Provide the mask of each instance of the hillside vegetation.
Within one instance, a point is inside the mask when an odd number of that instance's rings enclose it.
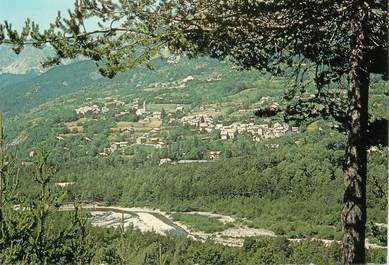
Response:
[[[193,60],[182,58],[178,62],[168,63],[163,60],[154,60],[154,70],[138,68],[119,75],[112,80],[99,77],[92,62],[84,61],[54,68],[40,75],[33,74],[22,76],[0,75],[6,83],[0,87],[0,111],[6,114],[7,137],[11,151],[22,161],[20,190],[30,197],[36,196],[37,184],[32,180],[30,164],[37,149],[41,148],[49,152],[49,162],[59,168],[51,183],[71,183],[66,189],[66,202],[77,200],[124,206],[145,206],[178,212],[173,217],[198,230],[220,231],[227,228],[225,224],[202,216],[189,216],[184,212],[201,210],[226,214],[241,218],[248,227],[270,229],[280,238],[274,239],[247,239],[243,251],[207,243],[203,245],[178,238],[163,238],[150,234],[142,235],[135,231],[120,232],[109,229],[90,228],[98,243],[94,260],[98,262],[115,263],[124,258],[139,260],[139,264],[152,264],[158,257],[159,246],[173,264],[255,264],[256,259],[271,263],[310,262],[314,261],[312,253],[322,252],[324,256],[316,258],[318,263],[336,263],[339,259],[339,246],[326,247],[322,244],[292,243],[286,239],[318,239],[339,240],[341,235],[340,216],[342,197],[342,159],[344,152],[344,135],[334,120],[310,120],[301,124],[285,124],[281,110],[285,104],[283,94],[287,82],[251,71],[239,71],[228,64],[205,58]],[[382,246],[386,243],[385,231],[378,225],[387,222],[387,188],[386,167],[387,155],[383,146],[374,144],[369,153],[368,204],[368,241]],[[371,121],[387,119],[387,88],[378,77],[372,89]],[[117,250],[120,244],[127,244],[135,248],[125,256]],[[384,251],[377,250],[370,260],[381,261]],[[255,115],[257,110],[274,112],[274,115]],[[151,263],[141,263],[141,259],[152,259]],[[112,260],[107,260],[108,252],[112,254]]]

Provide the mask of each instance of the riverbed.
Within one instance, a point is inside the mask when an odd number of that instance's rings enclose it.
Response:
[[[225,224],[232,224],[225,230],[220,232],[210,233],[199,231],[193,231],[185,224],[180,222],[174,221],[171,214],[158,209],[154,209],[142,207],[133,207],[103,206],[91,204],[84,204],[81,208],[90,212],[90,216],[88,220],[90,224],[96,227],[101,227],[126,228],[131,227],[139,230],[143,232],[153,232],[165,236],[169,235],[182,236],[198,241],[205,241],[210,239],[221,244],[231,246],[242,246],[245,238],[256,236],[275,236],[274,232],[264,229],[250,228],[242,224],[235,217],[207,212],[188,212],[185,214],[195,214],[205,216],[216,219]],[[60,210],[74,210],[74,205],[64,205]]]

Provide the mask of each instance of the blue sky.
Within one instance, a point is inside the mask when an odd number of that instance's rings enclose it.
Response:
[[[0,0],[0,20],[1,22],[5,20],[11,22],[16,29],[20,29],[24,23],[23,23],[27,17],[39,23],[41,29],[45,28],[45,25],[47,25],[55,19],[58,10],[61,10],[62,14],[66,13],[67,9],[72,8],[74,0]]]

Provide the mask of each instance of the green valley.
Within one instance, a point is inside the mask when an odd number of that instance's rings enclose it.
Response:
[[[252,264],[272,262],[305,262],[312,260],[316,251],[322,252],[323,256],[316,259],[318,263],[337,263],[341,233],[340,216],[342,197],[342,158],[344,151],[344,135],[334,120],[309,120],[303,123],[285,122],[282,111],[286,103],[283,97],[288,81],[274,78],[254,71],[240,71],[227,62],[223,63],[207,58],[191,60],[183,57],[173,63],[158,58],[152,62],[155,69],[137,68],[121,74],[111,80],[102,77],[97,73],[93,63],[86,61],[56,67],[40,75],[12,77],[0,89],[0,109],[5,115],[5,124],[10,151],[22,162],[20,188],[27,196],[34,197],[39,186],[31,177],[31,164],[37,151],[41,149],[49,152],[48,161],[58,169],[50,183],[66,191],[65,204],[77,200],[102,207],[144,207],[165,211],[167,216],[161,217],[156,211],[147,217],[143,208],[122,218],[131,220],[133,214],[139,215],[138,226],[146,220],[187,227],[186,233],[193,233],[194,241],[178,236],[160,237],[144,230],[142,234],[136,230],[118,231],[120,225],[105,225],[116,220],[120,224],[120,215],[113,212],[92,214],[102,228],[90,228],[98,239],[94,261],[114,263],[125,257],[120,253],[120,244],[139,245],[133,252],[127,252],[125,260],[132,259],[137,260],[135,264],[151,264],[163,254],[173,264]],[[368,242],[373,246],[369,253],[371,262],[380,262],[384,260],[386,237],[382,224],[387,222],[387,191],[385,167],[388,157],[382,144],[369,148],[368,207]],[[377,79],[372,100],[372,121],[384,118],[386,114],[381,111],[389,102],[384,100],[388,91],[381,80]],[[223,223],[215,217],[196,214],[203,211],[228,216],[239,221]],[[205,244],[198,242],[203,232],[206,236]],[[153,260],[148,263],[141,263],[141,258]],[[121,241],[122,233],[127,235],[125,241]]]

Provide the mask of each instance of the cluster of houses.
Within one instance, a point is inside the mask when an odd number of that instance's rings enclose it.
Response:
[[[104,98],[104,103],[103,107],[100,107],[96,104],[91,105],[91,99],[85,100],[90,104],[88,105],[79,107],[75,110],[78,115],[85,115],[88,113],[92,113],[96,114],[101,113],[107,113],[113,108],[118,109],[115,107],[120,106],[125,107],[126,110],[116,114],[115,117],[123,116],[130,113],[134,113],[142,118],[137,122],[141,124],[149,123],[153,120],[162,120],[163,116],[162,111],[157,111],[151,112],[146,109],[147,106],[144,100],[141,104],[138,98],[133,100],[132,102],[128,104],[122,101],[109,97]],[[160,132],[161,128],[153,128],[149,131],[136,138],[136,145],[151,146],[157,148],[162,148],[166,143],[160,138],[158,136]],[[103,156],[107,156],[121,149],[129,146],[129,142],[125,141],[120,142],[112,142],[109,147],[105,148],[99,155]],[[131,125],[120,129],[119,132],[126,135],[134,135],[136,131]],[[183,111],[184,107],[180,105],[177,105],[176,112]]]
[[[182,89],[186,87],[188,82],[192,81],[197,80],[208,82],[213,82],[222,80],[222,75],[219,73],[212,73],[206,76],[199,75],[195,76],[190,75],[180,80],[169,82],[162,83],[158,82],[152,84],[145,88],[145,91],[153,91],[163,89]],[[171,62],[174,63],[173,59]]]
[[[158,136],[161,130],[160,128],[153,128],[148,132],[144,133],[143,135],[136,138],[136,144],[139,145],[151,146],[157,148],[162,148],[165,144],[165,142],[160,138]]]
[[[101,113],[104,114],[108,113],[112,108],[118,109],[116,108],[119,106],[123,107],[119,109],[123,110],[114,115],[115,118],[124,116],[133,113],[142,118],[137,122],[142,123],[150,123],[152,119],[162,120],[163,116],[162,111],[155,111],[153,112],[147,111],[147,105],[145,100],[143,103],[139,103],[139,98],[134,99],[131,103],[127,104],[120,100],[109,97],[105,97],[104,100],[104,104],[101,108],[96,104],[91,104],[79,107],[75,109],[76,114],[80,116],[84,116],[88,113],[97,114]],[[177,112],[183,112],[185,107],[178,104],[175,110]],[[85,102],[90,102],[91,100],[89,97]],[[170,117],[173,114],[169,113]]]
[[[203,132],[210,132],[214,130],[215,129],[215,125],[212,117],[208,115],[193,115],[191,116],[185,116],[180,119],[182,120],[180,120],[183,125],[189,126],[196,127],[200,128],[200,131]]]
[[[217,124],[214,120],[212,116],[205,114],[199,114],[195,115],[185,116],[179,120],[183,125],[197,128],[201,133],[209,133],[217,131],[221,140],[235,139],[239,134],[249,134],[252,138],[252,140],[257,142],[266,139],[270,139],[280,137],[287,133],[298,132],[298,127],[291,127],[285,123],[264,124],[246,123],[234,123],[230,125]],[[104,104],[101,108],[95,104],[91,104],[75,109],[76,113],[80,115],[84,115],[89,112],[94,113],[108,113],[112,107],[123,106],[127,109],[115,115],[120,116],[130,113],[130,112],[143,117],[137,122],[142,123],[149,123],[152,119],[161,120],[163,115],[161,111],[148,112],[146,108],[146,102],[140,103],[139,99],[134,99],[131,103],[127,104],[120,100],[109,97],[104,98]],[[163,140],[158,137],[160,128],[153,128],[148,132],[136,138],[136,145],[152,146],[158,148],[162,148],[165,144]],[[128,147],[129,143],[125,141],[121,142],[114,142],[99,155],[109,155],[122,148]],[[269,104],[271,108],[277,109],[280,105],[269,97],[262,97],[259,103],[262,105]],[[120,128],[121,133],[131,135],[135,134],[135,129],[131,127]],[[215,151],[209,153],[209,160],[216,160],[220,157],[220,152]],[[183,106],[177,106],[176,112],[185,110]],[[193,79],[189,76],[184,83]],[[170,162],[168,161],[160,160],[162,164]]]
[[[126,115],[130,113],[134,113],[139,116],[142,116],[146,114],[152,114],[146,117],[146,120],[140,120],[145,123],[150,122],[151,118],[162,120],[162,113],[158,111],[152,113],[148,113],[146,109],[146,102],[144,101],[141,108],[139,103],[139,99],[135,99],[133,102],[128,105],[124,102],[116,99],[112,99],[106,96],[104,106],[100,108],[97,104],[90,105],[84,106],[74,109],[77,115],[84,116],[88,113],[98,114],[100,113],[105,114],[109,112],[112,105],[119,106],[126,106],[128,110],[122,111],[114,115],[115,118],[120,117]]]
[[[175,89],[185,88],[187,83],[196,79],[194,77],[190,75],[184,78],[185,79],[175,81],[162,83],[158,82],[154,83],[150,85],[146,88],[143,90],[147,91],[151,91],[163,89],[168,89],[177,88]]]
[[[223,126],[220,130],[220,138],[223,140],[234,139],[238,135],[243,133],[247,133],[251,135],[253,140],[254,141],[258,142],[264,139],[271,139],[280,137],[289,132],[298,132],[298,127],[291,127],[285,123],[282,124],[277,122],[270,126],[267,124],[260,124],[248,123],[250,124],[235,123],[228,126]]]
[[[243,104],[238,105],[238,109],[239,113],[244,113],[249,112],[260,113],[266,111],[270,113],[276,113],[280,108],[280,104],[271,97],[266,96],[261,98],[258,103],[257,103],[250,109],[246,109],[243,105]]]
[[[201,163],[205,163],[214,162],[217,160],[219,160],[221,153],[221,151],[209,151],[208,154],[208,160],[183,160],[173,161],[172,159],[168,158],[161,158],[159,162],[159,166],[165,165],[168,164],[184,164]]]
[[[104,104],[101,108],[97,105],[95,104],[91,105],[83,106],[80,107],[75,109],[76,114],[81,115],[85,115],[88,113],[92,113],[96,114],[100,113],[104,114],[109,112],[113,105],[114,106],[124,106],[126,103],[120,100],[109,97],[105,97],[107,98],[104,98]],[[86,102],[90,102],[92,98],[88,98],[87,97]],[[120,113],[117,115],[123,115],[130,112],[125,112],[127,113]]]
[[[162,148],[165,144],[160,138],[156,137],[149,137],[141,136],[136,139],[136,144],[138,145],[151,146],[157,148]],[[130,146],[128,141],[122,141],[120,142],[112,142],[109,147],[105,148],[104,147],[104,151],[99,153],[100,156],[107,156],[123,148],[129,147]]]
[[[88,113],[89,112],[97,114],[100,113],[101,110],[100,110],[99,106],[95,105],[90,105],[92,106],[83,106],[76,109],[75,110],[76,114],[79,115],[84,115]]]
[[[146,113],[147,112],[146,107],[146,101],[143,101],[142,107],[140,109],[139,100],[140,99],[136,99],[131,103],[129,108],[134,111],[136,115],[140,116]]]
[[[121,142],[115,142],[111,143],[110,147],[104,148],[104,151],[100,153],[99,154],[99,155],[104,156],[108,156],[108,155],[113,153],[121,148],[129,147],[128,146],[129,143],[127,141],[123,141]]]
[[[115,99],[113,100],[106,102],[105,101],[105,106],[102,108],[108,108],[108,106],[114,104],[117,106],[126,106],[128,110],[122,111],[121,112],[114,115],[115,118],[124,116],[135,112],[136,115],[140,116],[146,113],[146,103],[144,100],[142,108],[139,108],[139,99],[135,99],[133,102],[128,105],[127,106],[125,102]],[[104,113],[103,110],[102,113]],[[107,99],[106,97],[105,100]]]
[[[150,137],[147,132],[144,136],[141,136],[136,139],[136,144],[140,145],[151,146],[157,148],[162,148],[165,144],[165,142],[161,139],[158,137]]]
[[[186,116],[180,119],[182,124],[198,128],[200,132],[211,132],[215,130],[220,131],[220,139],[225,140],[231,139],[235,139],[239,134],[246,133],[251,134],[253,141],[259,141],[263,139],[270,139],[280,137],[285,134],[289,132],[298,132],[298,127],[291,127],[285,123],[274,123],[271,127],[269,124],[239,123],[234,123],[230,125],[226,126],[222,124],[215,124],[212,117],[207,115],[194,115],[190,116]]]
[[[162,148],[165,144],[165,143],[161,138],[157,137],[158,133],[160,132],[160,128],[154,128],[147,132],[143,134],[143,135],[136,138],[136,145],[140,145],[149,146],[157,148]],[[129,146],[129,142],[127,141],[123,141],[119,142],[112,142],[109,147],[105,148],[103,152],[98,155],[105,156],[106,156],[115,152],[121,149]],[[128,134],[131,134],[135,132],[134,128],[128,127],[124,128],[120,128],[120,132]]]

